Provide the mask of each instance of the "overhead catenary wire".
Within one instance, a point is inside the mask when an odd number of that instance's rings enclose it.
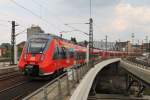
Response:
[[[0,26],[6,27],[6,28],[10,26],[5,24],[0,23]]]
[[[71,28],[76,31],[78,31],[84,33],[84,34],[89,36],[89,34],[88,33],[81,30],[80,30],[68,25],[69,24],[63,24]]]
[[[64,25],[63,21],[60,19],[62,18],[60,18],[55,14],[51,12],[49,8],[41,4],[35,0],[31,0],[39,6],[45,9],[49,12],[54,16],[55,16],[55,19],[60,20],[58,21],[62,23],[62,25]],[[44,3],[43,1],[42,3]]]
[[[55,18],[56,19],[64,26],[68,28],[70,28],[70,27],[65,25],[65,24],[60,17],[59,17],[53,13],[51,12],[49,8],[41,4],[35,0],[31,0],[39,6],[44,8],[54,16]],[[79,24],[77,23],[72,23],[75,24]],[[79,23],[82,24],[84,23]],[[44,3],[43,1],[42,3]],[[71,27],[71,29],[72,29],[72,28]]]
[[[58,26],[57,28],[54,24],[50,23],[48,20],[42,18],[42,17],[31,10],[18,3],[14,0],[10,0],[10,1],[19,7],[25,10],[31,14],[44,22],[48,24],[54,28],[60,31],[61,29],[60,30]]]
[[[9,22],[9,20],[0,19],[1,22]]]
[[[22,31],[17,33],[15,36],[17,36],[21,34],[22,34],[26,33],[24,32],[28,30],[27,29],[25,29]]]
[[[88,23],[72,23],[64,24],[63,22],[59,17],[54,14],[52,14],[56,16],[55,17],[58,21],[59,19],[60,24],[61,23],[68,28],[73,29],[75,31],[83,33],[88,36],[90,35],[88,33],[81,30],[75,28],[71,26],[67,26],[70,24],[90,24]],[[52,13],[49,9],[50,8],[46,8],[48,7],[41,5],[44,3],[41,4],[35,0],[31,0],[39,6],[44,8],[48,11]],[[59,33],[61,33],[60,31]],[[91,3],[90,4],[91,6]],[[91,9],[91,8],[90,7],[90,9]],[[90,13],[90,15],[91,15],[91,14]],[[67,30],[67,32],[68,32],[68,31]]]

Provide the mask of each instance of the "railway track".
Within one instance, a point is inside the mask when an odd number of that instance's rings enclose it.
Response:
[[[7,80],[7,79],[15,77],[19,75],[22,75],[21,72],[17,71],[13,71],[13,72],[2,74],[0,76],[0,81]]]
[[[5,87],[7,88],[0,89],[0,100],[20,100],[26,96],[33,92],[39,88],[53,80],[55,78],[52,78],[48,80],[47,79],[45,80],[40,81],[42,80],[35,80],[29,81],[26,77],[26,80],[24,76],[24,78],[19,79],[19,81],[14,80],[12,81],[11,79],[10,83],[11,81],[11,86]],[[15,81],[17,82],[12,82]]]
[[[28,82],[29,81],[23,81],[25,82],[21,82],[14,85],[1,90],[0,89],[0,93],[7,91],[11,89],[19,86],[24,84]]]
[[[5,83],[9,84],[10,85],[4,88],[1,88],[3,86],[0,86],[0,96],[0,100],[20,100],[31,93],[43,86],[53,80],[55,78],[52,78],[48,80],[42,80],[44,81],[38,80],[34,80],[30,81],[26,78],[22,76],[19,75],[21,74],[16,72],[16,74],[14,73],[10,73],[12,74],[0,76],[0,85],[3,84],[5,84],[4,80],[5,81],[9,81]],[[97,63],[99,62],[95,62],[95,64]],[[64,74],[63,72],[61,75]],[[58,74],[57,78],[59,76]]]
[[[0,92],[0,100],[20,100],[27,95],[31,93],[37,89],[41,87],[47,83],[48,83],[48,81],[38,82],[36,82],[32,81],[34,82],[24,81],[22,82],[21,82],[17,84],[7,88],[1,91]]]
[[[134,58],[130,59],[126,59],[128,60],[135,63],[140,64],[145,66],[150,67],[150,64],[147,63],[143,61],[140,61]]]

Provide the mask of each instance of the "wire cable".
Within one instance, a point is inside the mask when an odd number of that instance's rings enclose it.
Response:
[[[78,31],[84,33],[84,34],[89,36],[89,34],[88,33],[81,30],[75,28],[71,26],[68,26],[68,24],[64,24],[67,26],[71,28],[76,31]]]
[[[51,12],[49,8],[45,6],[44,6],[35,0],[31,0],[39,6],[44,8],[49,12],[53,14],[51,15],[53,15],[55,19],[56,19],[64,26],[69,28],[71,28],[65,25],[63,24],[65,24],[60,17],[59,17],[55,14]],[[44,3],[43,1],[42,3]]]
[[[22,31],[17,33],[15,36],[17,36],[21,34],[24,34],[25,31],[27,31],[27,29],[25,29]]]
[[[56,29],[60,31],[60,29],[51,23],[50,24],[48,20],[47,22],[47,20],[42,18],[42,17],[35,13],[31,10],[25,7],[13,0],[10,0],[10,1],[19,7],[25,10],[30,13],[44,22],[48,24]]]

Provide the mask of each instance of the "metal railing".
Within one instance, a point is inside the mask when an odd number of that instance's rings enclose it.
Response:
[[[91,67],[90,67],[85,64],[86,65],[83,65],[79,67],[72,67],[72,68],[67,70],[67,72],[56,78],[52,81],[39,89],[31,94],[24,98],[23,100],[63,100],[70,96],[72,91],[70,90],[74,89],[83,77],[88,71]],[[99,60],[94,63],[96,63],[100,62]]]

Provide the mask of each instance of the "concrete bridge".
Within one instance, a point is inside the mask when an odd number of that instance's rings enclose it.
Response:
[[[104,100],[113,98],[120,99],[127,99],[125,100],[131,99],[135,99],[140,100],[144,99],[149,100],[150,96],[146,96],[140,97],[145,89],[145,88],[149,88],[150,84],[150,70],[146,69],[142,66],[137,66],[137,65],[125,60],[123,60],[119,58],[112,58],[114,59],[109,59],[102,61],[94,66],[95,67],[89,68],[88,66],[84,66],[78,69],[76,69],[72,68],[70,72],[69,70],[67,75],[66,75],[62,78],[57,78],[52,82],[51,82],[45,86],[36,91],[25,98],[22,100],[42,100],[40,99],[49,100],[77,100]],[[133,90],[131,89],[137,90],[137,94],[134,90],[134,94],[131,92],[132,94],[131,96],[130,94],[130,90]],[[110,91],[109,89],[111,89],[111,91],[115,91],[110,94]],[[119,85],[120,90],[117,90]],[[103,87],[109,87],[107,88],[101,88]],[[117,86],[117,89],[113,88]],[[122,95],[118,94],[120,93],[124,94]],[[115,94],[117,91],[117,95]]]
[[[143,89],[147,86],[149,86],[150,84],[150,70],[145,69],[141,66],[138,66],[134,64],[127,61],[125,61],[119,58],[114,58],[116,59],[109,59],[95,65],[95,67],[91,68],[91,69],[83,79],[77,88],[72,95],[70,99],[71,100],[88,100],[86,99],[93,100],[103,100],[104,98],[107,99],[115,98],[118,99],[141,99],[149,99],[150,97],[150,96],[146,97],[141,97],[129,96],[129,93],[128,96],[120,95],[108,94],[110,95],[102,94],[104,95],[95,93],[94,96],[89,96],[91,91],[91,89],[94,93],[96,90],[96,84],[101,81],[96,78],[97,77],[101,76],[98,74],[105,68],[109,66],[109,67],[113,67],[113,70],[110,71],[116,70],[115,72],[117,73],[119,68],[118,67],[122,68],[126,73],[127,75],[131,77],[131,80],[127,79],[125,85],[125,90],[128,92],[134,82],[139,82],[140,84],[140,86],[145,87],[143,88],[140,88],[140,89],[137,94],[139,95],[145,90]],[[109,72],[108,74],[110,74]]]

